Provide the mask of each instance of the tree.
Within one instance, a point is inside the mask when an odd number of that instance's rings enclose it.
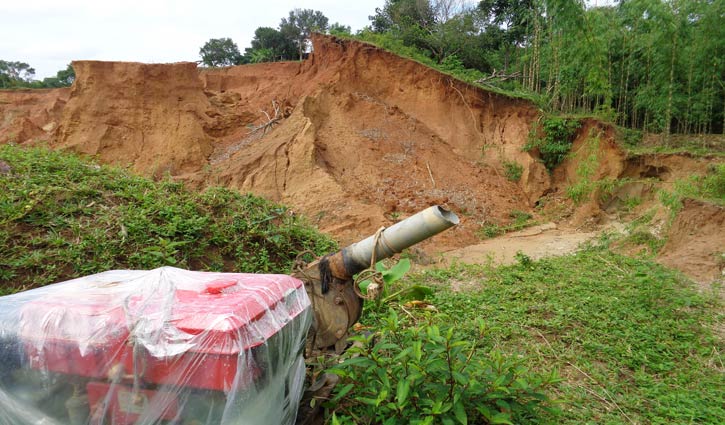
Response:
[[[273,28],[267,27],[260,27],[255,30],[255,35],[251,42],[251,48],[245,49],[245,57],[252,63],[280,60],[294,60],[297,56],[297,48],[294,42],[279,31]]]
[[[352,34],[352,30],[350,26],[346,26],[337,22],[336,22],[329,26],[329,33],[333,35],[345,35],[349,36]]]
[[[289,12],[289,18],[282,18],[279,28],[280,32],[286,37],[294,41],[298,51],[299,59],[302,59],[308,45],[308,40],[312,32],[326,32],[328,27],[328,18],[323,15],[321,11],[315,11],[311,9],[299,9],[297,8]]]
[[[203,65],[210,67],[219,67],[237,65],[242,63],[243,59],[238,47],[230,38],[222,38],[218,39],[211,39],[205,43],[199,52]]]
[[[75,79],[75,74],[74,70],[69,63],[66,68],[66,69],[58,71],[55,77],[50,77],[44,78],[40,85],[46,88],[51,88],[66,87],[71,86]]]
[[[8,61],[0,60],[0,87],[4,88],[15,87],[19,87],[31,83],[34,76],[35,71],[29,64],[17,61]]]

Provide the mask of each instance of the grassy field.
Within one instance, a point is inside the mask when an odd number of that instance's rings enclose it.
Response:
[[[386,325],[390,308],[395,312],[401,327],[418,328],[433,325],[453,330],[452,340],[477,341],[476,356],[490,358],[492,354],[519,361],[527,369],[519,372],[530,382],[538,382],[554,373],[562,380],[538,387],[551,398],[546,403],[554,408],[536,410],[536,416],[503,416],[498,423],[544,423],[598,424],[644,423],[722,423],[725,419],[725,371],[722,354],[725,349],[722,338],[715,330],[723,327],[722,302],[713,294],[697,293],[683,276],[643,258],[631,258],[614,253],[604,246],[588,247],[574,255],[535,261],[519,254],[518,264],[504,267],[458,266],[409,276],[401,284],[430,285],[436,291],[428,301],[432,307],[416,308],[416,304],[393,304],[376,308],[368,305],[362,321],[374,331]],[[336,419],[341,424],[362,410],[355,397],[364,398],[367,388],[363,382],[347,394],[348,404],[335,405]],[[477,402],[487,403],[486,395],[495,391],[495,385],[491,382]],[[473,409],[468,409],[468,418],[477,417],[485,423]],[[500,412],[506,412],[509,405],[498,405]],[[386,351],[381,349],[375,356],[386,357]],[[399,419],[389,423],[406,423]]]

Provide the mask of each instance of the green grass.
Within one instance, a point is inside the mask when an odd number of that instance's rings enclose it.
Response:
[[[641,131],[628,129],[619,127],[618,130],[618,135],[622,145],[629,156],[633,157],[647,155],[685,155],[693,157],[716,158],[725,158],[725,136],[717,134],[699,135],[671,135],[669,140],[652,140],[651,136],[648,143],[643,143],[643,135]]]
[[[492,238],[511,232],[519,231],[531,226],[539,224],[539,222],[533,219],[532,215],[526,212],[517,210],[512,210],[509,214],[509,216],[512,220],[508,225],[499,225],[495,223],[489,223],[485,224],[477,231],[477,235],[482,239],[487,239]]]
[[[725,393],[722,389],[725,378],[722,355],[725,347],[712,329],[723,324],[722,304],[715,295],[696,293],[680,274],[642,258],[631,258],[614,253],[603,247],[590,247],[574,255],[534,261],[519,255],[519,264],[495,268],[483,266],[456,266],[409,276],[401,284],[431,285],[437,289],[429,301],[438,312],[395,305],[399,317],[410,317],[415,326],[455,324],[455,337],[477,342],[482,351],[502,352],[506,358],[519,359],[530,371],[545,375],[556,371],[564,379],[548,393],[561,403],[560,413],[543,413],[531,422],[583,424],[658,423],[722,423],[725,419]],[[367,305],[361,321],[375,328],[386,313]],[[449,288],[451,280],[464,289],[456,293]],[[480,334],[478,320],[486,326]]]
[[[516,182],[520,180],[524,170],[523,166],[518,163],[514,161],[503,161],[504,170],[504,174],[509,181]]]
[[[714,163],[709,166],[706,175],[694,175],[687,178],[675,180],[672,191],[662,190],[658,193],[659,200],[662,204],[669,208],[672,220],[682,208],[684,199],[688,198],[700,200],[718,205],[725,206],[725,163]]]
[[[356,35],[335,34],[340,38],[362,42],[378,47],[396,55],[414,61],[473,86],[512,98],[524,99],[530,101],[539,107],[544,108],[546,104],[545,97],[521,88],[511,89],[504,89],[496,86],[480,84],[476,82],[487,75],[475,69],[470,69],[449,60],[438,63],[427,55],[421,50],[411,46],[407,46],[400,40],[385,34],[381,34],[365,31]]]
[[[5,144],[0,147],[0,159],[10,166],[12,172],[0,175],[0,295],[111,269],[146,269],[169,265],[200,270],[255,272],[287,272],[297,253],[309,249],[321,254],[332,250],[335,245],[331,239],[322,235],[284,207],[251,195],[243,195],[226,189],[211,188],[199,193],[187,190],[182,183],[166,180],[157,183],[116,168],[101,166],[79,157],[42,148],[25,149]]]

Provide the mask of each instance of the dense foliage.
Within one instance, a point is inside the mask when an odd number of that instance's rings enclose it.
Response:
[[[309,9],[295,9],[289,12],[288,18],[282,18],[279,26],[279,30],[283,35],[294,43],[297,47],[299,58],[301,60],[308,49],[308,40],[312,32],[326,32],[328,27],[328,18],[322,12]]]
[[[0,88],[49,88],[66,87],[71,85],[75,79],[75,74],[74,70],[70,64],[63,70],[58,71],[55,77],[46,77],[42,81],[34,80],[35,70],[29,64],[22,62],[0,60]]]
[[[218,39],[209,39],[200,49],[199,54],[204,65],[210,67],[220,67],[236,65],[243,63],[242,55],[239,50],[238,46],[229,38],[220,38]]]
[[[547,117],[542,120],[540,127],[535,127],[530,134],[528,143],[524,146],[524,150],[538,150],[540,158],[551,173],[568,155],[574,140],[577,130],[581,127],[581,122],[575,119],[560,117]]]
[[[480,72],[479,83],[506,89],[523,89],[541,96],[543,103],[553,111],[594,113],[628,127],[664,133],[719,133],[723,131],[725,88],[725,28],[723,24],[725,2],[705,0],[625,0],[611,5],[588,7],[582,0],[484,0],[476,4],[453,0],[387,0],[371,19],[371,27],[366,31],[399,41],[402,45],[416,49],[438,64],[460,61],[460,70],[471,69]],[[370,41],[364,30],[359,36]]]
[[[211,188],[199,193],[185,190],[183,184],[169,180],[157,183],[116,168],[100,166],[75,156],[40,148],[28,149],[5,145],[0,147],[0,160],[3,166],[0,175],[0,294],[112,269],[148,269],[166,265],[203,270],[287,273],[298,252],[310,249],[322,254],[335,248],[331,239],[318,233],[287,209],[251,195],[242,195],[223,188]]]
[[[526,368],[521,360],[504,356],[500,352],[484,350],[478,345],[487,331],[484,324],[480,324],[478,338],[463,337],[451,326],[428,323],[412,323],[392,310],[390,314],[381,318],[378,333],[351,338],[358,343],[343,355],[347,359],[331,371],[343,377],[343,384],[329,405],[341,414],[338,423],[373,424],[491,423],[496,424],[523,423],[540,416],[542,412],[553,412],[551,400],[547,394],[548,389],[559,380],[555,372],[544,375],[533,373]],[[432,318],[431,322],[446,322]]]

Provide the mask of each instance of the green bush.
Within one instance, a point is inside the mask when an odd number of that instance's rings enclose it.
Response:
[[[524,151],[530,151],[537,149],[547,169],[551,172],[565,159],[569,152],[573,143],[577,131],[581,126],[581,121],[577,119],[560,117],[548,117],[542,120],[541,127],[535,129],[530,133],[529,140],[524,147]]]
[[[454,327],[431,324],[418,326],[404,321],[391,309],[387,316],[382,317],[378,334],[352,337],[356,343],[344,355],[344,361],[329,371],[341,376],[341,384],[337,386],[327,407],[334,411],[333,423],[430,424],[434,423],[453,424],[481,423],[504,424],[523,423],[535,420],[542,412],[554,412],[551,401],[546,392],[559,379],[555,373],[543,375],[531,372],[518,360],[506,358],[495,349],[485,354],[478,344],[484,333],[484,326],[479,324],[479,337],[471,341],[455,332]]]
[[[157,183],[117,168],[100,166],[76,156],[41,148],[25,149],[5,144],[0,149],[0,159],[9,165],[11,171],[0,175],[0,294],[112,269],[146,269],[169,265],[200,270],[251,272],[288,272],[298,252],[309,249],[321,254],[334,250],[334,242],[311,227],[284,207],[248,194],[244,195],[222,188],[210,188],[200,193],[186,190],[183,184],[169,180]]]
[[[504,161],[503,166],[504,164],[504,173],[506,177],[509,181],[516,182],[520,180],[523,173],[523,166],[514,161]]]

